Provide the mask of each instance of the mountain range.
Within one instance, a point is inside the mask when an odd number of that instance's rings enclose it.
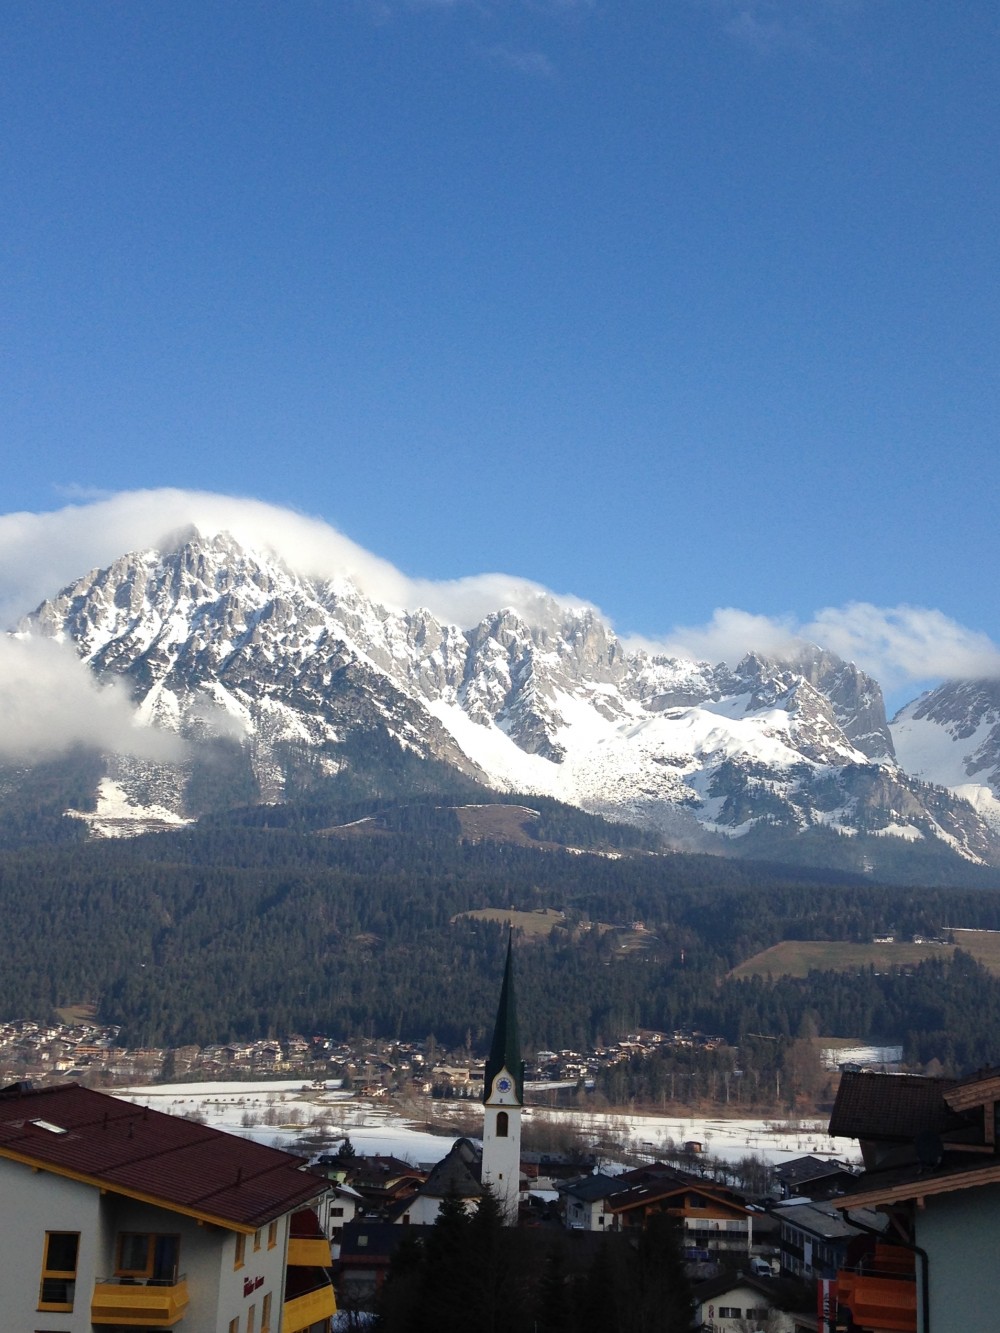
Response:
[[[872,871],[888,851],[906,849],[1000,866],[1000,681],[949,681],[911,703],[889,723],[878,681],[819,646],[806,645],[782,660],[750,652],[734,667],[627,650],[597,613],[540,595],[530,614],[500,607],[469,628],[443,623],[426,609],[388,609],[346,577],[317,581],[223,533],[206,537],[190,529],[156,548],[129,553],[56,593],[20,622],[15,636],[68,643],[100,681],[124,681],[141,724],[177,733],[186,751],[167,764],[113,753],[104,756],[95,789],[76,812],[97,833],[127,833],[182,823],[225,805],[277,805],[342,779],[362,763],[376,791],[380,766],[429,764],[439,786],[466,793],[537,794],[658,833],[666,847],[809,860],[835,853],[842,863]]]

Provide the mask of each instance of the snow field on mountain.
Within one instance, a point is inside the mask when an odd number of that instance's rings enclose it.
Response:
[[[926,718],[918,719],[912,716],[907,709],[889,724],[898,760],[904,769],[918,777],[953,789],[973,783],[974,775],[967,771],[967,762],[989,738],[996,724],[987,718],[971,735],[957,739],[944,725]]]

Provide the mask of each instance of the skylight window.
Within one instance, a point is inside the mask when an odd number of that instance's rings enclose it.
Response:
[[[34,1119],[28,1122],[37,1127],[54,1134],[64,1134],[68,1132],[65,1128],[41,1119]]]

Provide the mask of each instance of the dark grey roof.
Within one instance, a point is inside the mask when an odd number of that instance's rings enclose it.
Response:
[[[773,1215],[784,1223],[798,1228],[824,1240],[831,1241],[845,1240],[862,1233],[860,1228],[852,1226],[844,1217],[842,1213],[829,1204],[804,1202],[796,1203],[791,1202],[774,1208]],[[857,1209],[857,1214],[867,1227],[875,1227],[881,1230],[887,1223],[887,1218],[868,1210]]]
[[[760,1277],[739,1270],[724,1272],[718,1276],[692,1285],[692,1295],[697,1303],[703,1305],[709,1301],[713,1301],[738,1287],[747,1287],[767,1298],[767,1303],[773,1308],[786,1311],[799,1311],[815,1309],[815,1284],[805,1284],[794,1279]]]
[[[468,1139],[460,1138],[455,1143],[447,1156],[435,1165],[426,1182],[418,1191],[418,1195],[443,1198],[452,1195],[462,1198],[479,1198],[485,1192],[480,1180],[481,1166],[481,1155]]]
[[[773,1169],[774,1176],[785,1183],[794,1184],[820,1179],[826,1176],[843,1172],[845,1168],[842,1163],[819,1158],[812,1155],[807,1155],[776,1165]]]
[[[598,1173],[566,1183],[560,1187],[559,1192],[566,1195],[570,1195],[582,1202],[592,1202],[609,1196],[622,1190],[622,1177]]]

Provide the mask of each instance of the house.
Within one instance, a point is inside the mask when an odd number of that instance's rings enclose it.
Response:
[[[566,1226],[573,1231],[627,1231],[644,1227],[650,1215],[665,1212],[676,1218],[682,1229],[683,1244],[688,1259],[749,1257],[753,1244],[754,1215],[731,1190],[658,1162],[615,1176],[595,1173],[559,1187],[564,1201]]]
[[[814,1292],[800,1283],[758,1277],[738,1271],[725,1273],[695,1285],[692,1289],[695,1305],[694,1329],[701,1333],[746,1333],[750,1330],[766,1333],[814,1333],[817,1327]]]
[[[844,1318],[849,1310],[855,1329],[893,1330],[897,1333],[957,1333],[994,1327],[1000,1302],[1000,1267],[995,1259],[1000,1247],[1000,1070],[991,1069],[961,1080],[872,1073],[844,1074],[830,1121],[830,1134],[858,1139],[866,1168],[849,1193],[831,1202],[855,1223],[863,1207],[886,1213],[890,1225],[884,1239],[870,1236],[867,1251],[837,1274],[837,1297]]]
[[[359,1218],[345,1225],[342,1231],[338,1269],[338,1288],[344,1308],[352,1310],[369,1309],[387,1276],[395,1253],[412,1233],[390,1222]]]
[[[364,1205],[364,1200],[358,1192],[346,1184],[331,1182],[331,1189],[325,1197],[317,1211],[325,1233],[330,1240],[333,1259],[339,1258],[341,1236],[345,1225],[354,1220]]]
[[[337,1168],[337,1175],[343,1167],[344,1183],[349,1183],[371,1209],[380,1210],[416,1193],[417,1189],[426,1181],[427,1173],[392,1155],[376,1155],[347,1157]],[[323,1159],[324,1168],[336,1163],[335,1158]]]
[[[0,1305],[5,1329],[86,1333],[103,1328],[141,1329],[182,1326],[185,1333],[322,1333],[335,1312],[328,1243],[314,1232],[315,1208],[328,1186],[290,1154],[72,1084],[35,1089],[24,1083],[0,1090],[0,1226],[5,1240],[0,1254]]]
[[[622,1177],[596,1173],[564,1184],[558,1189],[564,1201],[566,1226],[571,1230],[600,1231],[613,1228],[615,1218],[606,1204],[609,1198],[622,1190]]]
[[[782,1199],[805,1194],[814,1199],[827,1197],[850,1186],[854,1179],[854,1173],[843,1163],[820,1158],[813,1155],[806,1155],[775,1165],[772,1169],[772,1176],[779,1186]]]
[[[835,1278],[837,1271],[849,1261],[855,1241],[872,1231],[884,1229],[886,1220],[871,1210],[859,1209],[856,1216],[861,1226],[852,1224],[831,1202],[801,1200],[791,1200],[774,1208],[771,1215],[780,1221],[780,1261],[782,1274],[811,1280]]]
[[[665,1212],[674,1217],[682,1228],[683,1245],[688,1258],[736,1259],[750,1255],[753,1245],[753,1215],[733,1192],[721,1186],[678,1172],[646,1181],[611,1196],[605,1203],[605,1210],[612,1215],[615,1229],[627,1230],[634,1227],[643,1227],[651,1213]]]

